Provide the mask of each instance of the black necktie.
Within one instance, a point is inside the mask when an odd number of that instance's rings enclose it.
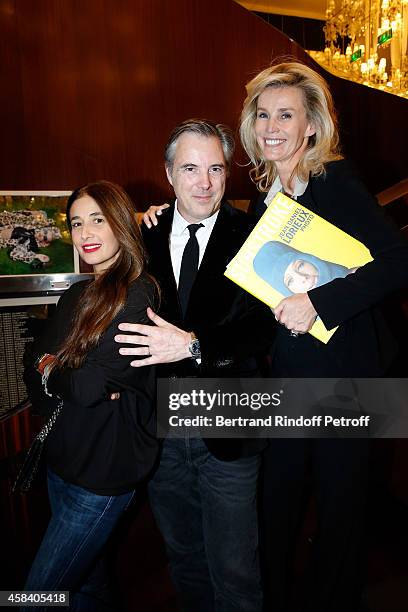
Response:
[[[204,227],[203,224],[191,224],[187,227],[190,233],[190,237],[184,249],[181,263],[178,290],[183,316],[185,316],[190,293],[198,270],[199,254],[199,246],[196,235],[197,230],[201,227]]]

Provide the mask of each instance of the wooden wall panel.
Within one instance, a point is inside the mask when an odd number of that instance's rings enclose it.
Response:
[[[70,189],[90,180],[105,178],[125,184],[141,209],[152,199],[159,200],[170,193],[162,167],[162,149],[169,132],[176,123],[191,116],[202,116],[236,126],[245,92],[245,82],[278,56],[290,54],[313,64],[300,47],[283,34],[230,0],[77,0],[0,0],[0,76],[2,87],[0,110],[2,141],[0,156],[0,189]],[[396,138],[406,105],[406,101],[329,76],[341,111],[342,127],[346,152],[355,159],[375,191],[388,187],[391,180],[404,179],[404,148]],[[235,166],[228,194],[237,199],[249,198],[254,191],[249,181],[246,168]],[[237,160],[243,162],[245,157],[239,151]]]

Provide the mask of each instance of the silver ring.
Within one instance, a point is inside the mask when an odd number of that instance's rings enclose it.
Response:
[[[290,332],[290,336],[293,337],[298,337],[299,333],[299,332],[294,331],[296,330],[291,330]]]

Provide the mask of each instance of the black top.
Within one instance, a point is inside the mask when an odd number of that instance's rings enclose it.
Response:
[[[50,412],[60,396],[63,400],[63,408],[46,442],[47,462],[50,468],[63,479],[99,494],[108,495],[120,494],[133,489],[136,483],[146,477],[152,468],[158,452],[158,445],[155,435],[155,384],[154,369],[147,366],[137,369],[131,367],[129,357],[119,355],[119,345],[114,340],[120,322],[149,323],[146,313],[147,306],[154,306],[154,287],[148,279],[138,279],[130,288],[126,304],[102,336],[97,346],[89,352],[81,367],[74,369],[54,370],[49,377],[48,389],[53,395],[52,399],[46,397],[41,387],[41,377],[32,367],[36,358],[44,352],[54,353],[67,333],[77,304],[88,281],[82,281],[75,284],[61,297],[54,317],[43,336],[35,342],[28,357],[25,378],[33,405],[44,412]],[[110,400],[111,392],[120,391],[120,400]]]
[[[305,193],[297,198],[298,202],[363,243],[370,251],[373,261],[361,267],[353,274],[332,281],[308,292],[309,297],[327,329],[340,326],[328,343],[324,344],[309,334],[293,338],[283,326],[279,324],[277,338],[273,348],[273,375],[300,377],[361,377],[382,376],[391,364],[395,353],[396,345],[379,311],[375,307],[384,297],[408,283],[408,244],[404,238],[385,216],[375,200],[365,188],[347,161],[341,160],[327,164],[326,175],[311,177]],[[266,194],[261,194],[255,209],[258,218],[266,209],[264,202]]]

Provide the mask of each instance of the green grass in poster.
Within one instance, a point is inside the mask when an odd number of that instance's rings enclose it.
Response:
[[[30,264],[19,261],[14,261],[10,259],[6,249],[0,249],[0,275],[15,275],[38,274],[48,274],[63,273],[67,271],[67,262],[72,260],[72,266],[70,271],[74,271],[73,256],[73,248],[71,244],[66,243],[61,240],[51,243],[47,248],[40,248],[39,252],[45,254],[51,258],[49,264],[39,268],[33,268]]]

